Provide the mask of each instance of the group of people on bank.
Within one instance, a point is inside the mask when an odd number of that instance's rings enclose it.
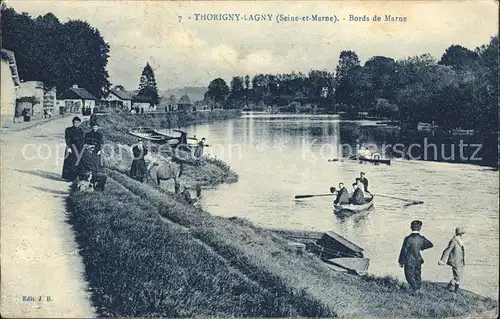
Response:
[[[330,192],[333,193],[337,192],[337,196],[333,203],[337,205],[348,204],[360,205],[365,204],[365,194],[369,194],[371,195],[368,190],[368,180],[365,173],[361,171],[360,177],[355,179],[355,181],[352,185],[353,188],[351,192],[346,188],[343,182],[340,182],[338,186],[338,190],[334,187],[330,187]]]
[[[63,162],[62,180],[73,182],[77,180],[82,181],[87,181],[92,185],[95,190],[104,190],[104,186],[106,179],[106,175],[101,173],[102,167],[101,154],[104,142],[102,133],[99,131],[100,127],[94,112],[89,119],[90,132],[85,132],[81,126],[82,120],[77,116],[72,119],[72,126],[65,129],[65,140],[66,146],[64,164]],[[144,142],[141,138],[132,148],[133,158],[129,173],[130,177],[141,182],[145,182],[148,172],[145,157],[148,153],[148,147],[144,146]],[[198,159],[203,155],[203,150],[205,146],[205,138],[202,138],[198,143],[194,151],[194,157]],[[179,145],[187,146],[187,135],[185,131],[179,140]]]
[[[94,120],[91,124],[91,131],[85,132],[81,126],[81,119],[77,116],[72,119],[72,126],[65,129],[65,140],[66,146],[65,157],[63,165],[62,180],[67,181],[83,180],[91,182],[95,187],[96,190],[104,190],[106,176],[101,173],[101,154],[103,143],[103,137],[99,130],[99,124]]]
[[[411,234],[404,238],[398,260],[400,267],[404,269],[405,278],[413,291],[416,292],[420,290],[422,281],[421,274],[422,265],[424,262],[421,251],[429,249],[433,247],[433,243],[420,234],[423,222],[415,220],[410,223]],[[462,227],[455,228],[455,236],[451,238],[438,263],[441,266],[447,265],[451,266],[453,278],[449,283],[446,288],[453,292],[458,292],[461,279],[462,279],[465,266],[465,250],[463,241],[463,237],[466,230]]]

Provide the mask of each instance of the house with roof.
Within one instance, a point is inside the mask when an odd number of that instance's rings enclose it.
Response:
[[[91,115],[94,109],[97,98],[94,96],[85,89],[79,87],[75,84],[70,88],[60,94],[57,98],[61,112],[78,113],[82,113],[82,115]]]
[[[156,110],[156,106],[151,104],[151,100],[148,96],[142,95],[137,95],[132,98],[132,109],[137,113],[141,113],[143,112]]]
[[[105,108],[109,108],[117,110],[123,110],[130,111],[132,107],[132,96],[125,90],[120,86],[116,86],[113,88],[108,90],[107,94],[98,102],[99,106]]]
[[[0,109],[0,118],[2,123],[6,120],[12,121],[15,119],[16,107],[16,99],[17,97],[16,92],[21,84],[18,72],[17,65],[14,52],[5,49],[1,49],[1,82]]]

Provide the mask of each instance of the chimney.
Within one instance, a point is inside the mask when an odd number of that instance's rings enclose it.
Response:
[[[72,88],[78,88],[78,85],[77,84],[73,84]]]

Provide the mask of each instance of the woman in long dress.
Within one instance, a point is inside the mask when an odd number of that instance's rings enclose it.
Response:
[[[134,159],[133,157],[132,165],[130,171],[130,177],[139,181],[143,183],[147,174],[147,167],[144,158],[148,153],[148,149],[144,147],[142,140],[139,140],[137,145],[133,146],[132,150]]]
[[[65,138],[66,146],[64,163],[63,164],[62,179],[68,181],[74,181],[77,177],[78,173],[78,169],[77,165],[78,157],[82,150],[84,145],[84,130],[80,127],[81,119],[78,117],[74,117],[72,121],[73,125],[65,129]]]

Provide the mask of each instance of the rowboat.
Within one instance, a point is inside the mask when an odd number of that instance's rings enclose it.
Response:
[[[370,194],[371,196],[372,197],[365,198],[365,203],[360,205],[350,204],[334,204],[334,212],[336,215],[345,216],[349,216],[354,214],[358,214],[367,211],[374,206],[374,195]]]
[[[367,274],[370,260],[369,258],[335,258],[326,260],[326,262],[345,270],[349,272],[350,271],[355,273],[359,275],[363,275]]]
[[[361,156],[350,156],[349,158],[350,160],[354,160],[362,162],[367,162],[375,164],[382,164],[391,165],[391,159],[370,158],[369,158]]]
[[[168,140],[163,136],[159,134],[157,134],[155,129],[147,127],[140,127],[132,129],[127,133],[133,136],[138,138],[143,139],[159,144],[164,144],[168,142]]]
[[[324,262],[332,269],[336,271],[346,272],[358,274],[366,274],[369,264],[369,258],[364,258],[363,253],[363,249],[335,232],[320,232],[274,229],[264,228],[267,230],[289,241],[287,245],[298,248],[297,250],[305,250],[320,258]]]
[[[158,130],[154,130],[155,134],[162,136],[164,136],[166,140],[167,139],[169,144],[174,145],[178,143],[179,143],[181,136],[172,136],[164,132]],[[187,137],[187,145],[189,148],[196,147],[198,143],[198,139],[194,137]],[[182,131],[179,131],[175,130],[175,131],[180,132]]]

